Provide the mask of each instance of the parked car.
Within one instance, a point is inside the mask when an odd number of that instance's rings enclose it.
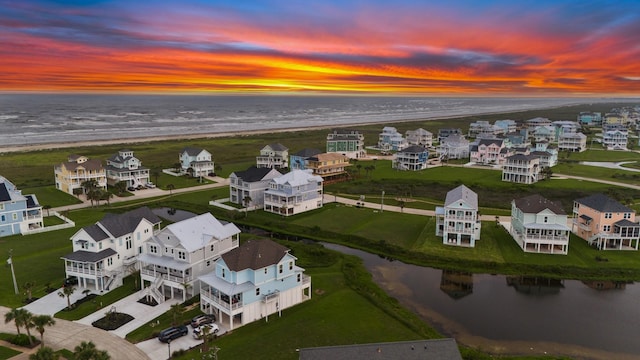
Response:
[[[142,190],[146,188],[142,185],[138,185],[136,189],[138,190]]]
[[[144,185],[148,188],[156,188],[156,185],[150,182],[149,182]]]
[[[182,325],[183,326],[177,326],[168,328],[161,331],[158,336],[159,341],[166,343],[171,341],[177,338],[188,334],[188,329],[186,326]]]
[[[75,276],[70,276],[65,279],[63,283],[63,287],[70,286],[78,285],[78,278]]]
[[[190,326],[191,325],[193,329],[195,329],[200,326],[213,323],[217,320],[216,319],[214,315],[205,314],[201,314],[196,316],[191,320]]]
[[[207,334],[216,334],[219,332],[219,328],[217,324],[213,323],[208,323],[195,328],[192,333],[193,337],[199,340],[203,337],[204,332],[206,328]]]
[[[128,187],[127,190],[130,191],[136,191],[136,188],[134,187]]]

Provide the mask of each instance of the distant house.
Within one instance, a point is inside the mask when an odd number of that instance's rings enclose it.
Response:
[[[0,237],[19,234],[23,234],[29,230],[43,227],[42,207],[39,203],[35,195],[22,195],[22,192],[16,188],[14,184],[2,176],[0,176]]]
[[[505,141],[502,139],[497,139],[480,139],[475,143],[470,146],[470,161],[477,164],[488,165],[502,165],[506,162],[506,158],[513,153],[505,146]]]
[[[443,244],[471,247],[475,247],[475,242],[480,239],[481,225],[478,214],[478,203],[477,194],[464,185],[460,185],[447,193],[445,200],[444,207],[436,207],[436,235],[443,237]]]
[[[566,255],[568,252],[570,228],[567,225],[567,214],[560,206],[550,201],[539,195],[536,194],[512,201],[511,223],[509,232],[519,246],[526,252],[557,254],[562,254]]]
[[[90,159],[84,156],[76,155],[69,155],[68,161],[55,166],[54,171],[56,187],[57,189],[73,195],[75,189],[82,189],[82,184],[86,181],[94,180],[97,188],[106,190],[107,186],[106,170],[103,166],[101,161],[97,159]]]
[[[212,154],[206,150],[200,148],[190,147],[186,147],[179,153],[179,160],[181,165],[182,171],[189,174],[193,177],[207,176],[215,171],[215,165],[212,159]]]
[[[308,169],[306,170],[295,170],[276,178],[270,180],[269,187],[265,192],[264,201],[264,211],[279,214],[284,216],[288,216],[323,207],[323,181],[322,177],[312,174],[312,170]]]
[[[470,150],[469,141],[461,135],[451,135],[441,140],[439,145],[437,148],[438,155],[442,158],[449,159],[462,159],[469,158]]]
[[[462,135],[462,130],[459,128],[442,128],[438,130],[438,142],[440,143],[444,139],[452,135]]]
[[[320,153],[322,154],[317,154],[307,159],[307,169],[311,170],[314,175],[321,176],[325,182],[332,181],[341,181],[347,179],[347,173],[346,169],[352,165],[347,156],[337,153]]]
[[[395,127],[384,127],[382,131],[379,135],[378,148],[383,150],[390,151],[398,151],[403,149],[407,147],[408,143],[406,139],[399,133]]]
[[[534,142],[546,141],[550,142],[555,141],[556,132],[554,127],[550,125],[544,126],[537,126],[529,133],[532,137]]]
[[[543,126],[549,126],[553,123],[547,118],[539,117],[537,117],[525,121],[525,127],[529,129],[535,129],[536,127]]]
[[[438,360],[463,360],[456,342],[452,337],[447,339],[441,339],[419,340],[379,343],[344,345],[309,348],[302,348],[299,352],[299,360],[324,360],[328,359],[335,360],[421,360],[429,359]]]
[[[603,146],[608,150],[627,150],[628,138],[628,130],[618,127],[612,126],[603,128],[602,141]]]
[[[288,152],[288,148],[283,145],[278,143],[267,145],[260,150],[260,155],[256,157],[256,167],[261,168],[285,169],[289,167],[288,162],[289,156]]]
[[[577,121],[581,124],[587,126],[601,126],[602,124],[602,114],[599,112],[580,112],[578,116],[577,117]]]
[[[539,180],[541,168],[540,163],[540,159],[537,155],[528,154],[530,155],[518,154],[507,157],[504,167],[503,165],[502,181],[526,184],[531,184],[535,183]]]
[[[546,141],[542,141],[537,143],[536,143],[529,153],[530,154],[539,157],[540,161],[540,168],[549,168],[553,167],[557,165],[558,159],[558,151],[555,145],[551,145]]]
[[[147,288],[148,294],[161,304],[166,298],[180,297],[183,301],[200,293],[200,283],[197,276],[206,274],[214,270],[216,261],[224,254],[238,247],[240,230],[232,223],[220,221],[209,213],[205,213],[185,220],[170,224],[144,243],[144,253],[139,256],[140,275],[143,288]]]
[[[638,250],[638,245],[640,237],[640,225],[636,220],[636,215],[635,211],[617,201],[602,194],[594,194],[574,201],[573,210],[574,217],[573,224],[573,231],[576,235],[585,240],[591,245],[601,250]]]
[[[427,149],[422,146],[417,145],[413,145],[397,152],[394,156],[392,162],[392,168],[402,170],[417,171],[426,169],[428,161],[429,155]]]
[[[214,271],[199,277],[201,283],[200,298],[201,310],[206,313],[215,314],[221,323],[233,329],[275,314],[281,315],[281,311],[305,301],[311,299],[311,278],[304,274],[304,270],[296,265],[296,258],[290,254],[287,248],[269,239],[248,240],[237,248],[222,255],[220,260],[216,263]]]
[[[134,187],[143,186],[149,182],[149,169],[141,166],[142,164],[140,160],[134,156],[134,152],[128,149],[124,149],[115,154],[108,159],[107,158],[106,174],[109,184],[114,184],[118,182],[126,182],[127,187]]]
[[[230,182],[229,186],[230,192],[230,196],[229,201],[233,203],[247,207],[262,207],[264,204],[264,191],[268,189],[271,180],[282,175],[278,170],[267,168],[259,168],[252,166],[246,170],[232,173],[229,177]]]
[[[517,131],[517,123],[513,120],[508,119],[506,120],[496,120],[495,122],[495,126],[496,126],[503,129],[503,134],[513,133]]]
[[[418,145],[423,146],[428,148],[433,146],[433,134],[425,129],[420,128],[416,130],[407,130],[405,133],[405,137],[407,141],[408,145]]]
[[[499,126],[493,125],[486,121],[480,120],[482,121],[477,121],[470,124],[469,129],[468,136],[471,138],[494,138],[497,136],[502,135],[506,133],[504,128]]]
[[[364,142],[364,135],[357,130],[335,129],[327,135],[326,146],[326,153],[339,153],[348,157],[351,159],[357,159],[366,157],[366,152]]]
[[[561,151],[582,152],[587,149],[587,136],[579,132],[574,133],[567,133],[559,135],[558,140],[558,149]]]
[[[67,277],[74,276],[78,278],[80,287],[92,288],[98,291],[107,291],[122,285],[123,278],[136,270],[137,257],[142,253],[144,242],[152,236],[155,229],[159,229],[161,221],[149,208],[143,207],[121,214],[108,214],[94,224],[85,227],[76,232],[71,238],[73,252],[62,257],[65,263],[65,273]]]
[[[307,168],[307,160],[313,156],[323,153],[320,150],[312,148],[306,148],[299,151],[294,154],[290,155],[290,160],[289,162],[291,170],[303,170]]]

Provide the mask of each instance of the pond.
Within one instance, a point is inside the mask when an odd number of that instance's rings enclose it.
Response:
[[[342,246],[324,243],[325,247],[362,258],[366,267],[372,274],[374,281],[390,295],[420,316],[444,335],[456,338],[460,343],[492,352],[531,355],[535,354],[566,355],[577,358],[594,359],[640,359],[640,343],[635,336],[640,328],[640,285],[633,283],[606,281],[583,282],[574,280],[560,280],[537,277],[478,274],[448,271],[405,264],[398,261],[390,261],[372,254]]]

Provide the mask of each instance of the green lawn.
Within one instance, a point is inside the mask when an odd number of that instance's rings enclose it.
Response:
[[[35,194],[39,202],[43,207],[47,205],[54,207],[58,207],[76,204],[81,202],[79,199],[72,195],[66,193],[57,189],[56,189],[54,185],[48,186],[42,186],[26,188],[21,189],[23,194]]]
[[[166,312],[126,335],[127,340],[133,343],[137,343],[157,336],[160,331],[171,326],[173,319],[171,315],[167,312]],[[189,310],[184,312],[178,321],[181,324],[188,324],[193,317],[202,313],[200,310],[198,305]]]
[[[21,353],[20,351],[13,350],[13,349],[2,346],[0,346],[0,360],[9,359]]]

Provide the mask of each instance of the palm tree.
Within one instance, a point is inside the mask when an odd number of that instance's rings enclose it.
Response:
[[[64,298],[65,296],[67,299],[67,304],[68,304],[67,308],[70,309],[71,309],[71,307],[70,296],[75,292],[76,288],[72,286],[65,286],[62,291],[59,291],[58,294],[59,296]]]
[[[398,204],[401,209],[401,211],[402,213],[405,206],[405,202],[404,200],[400,200],[399,199]]]
[[[106,351],[101,351],[96,348],[94,343],[90,341],[89,342],[83,341],[79,345],[74,348],[74,360],[108,360],[111,358]]]
[[[159,171],[156,169],[155,169],[151,171],[151,174],[154,178],[154,182],[157,187],[159,187],[158,178],[160,175],[160,171]]]
[[[170,192],[170,195],[172,195],[172,190],[175,189],[175,185],[173,184],[169,184],[168,183],[167,188]]]
[[[56,323],[52,316],[48,315],[36,315],[38,316],[34,316],[32,320],[35,328],[40,333],[41,339],[41,348],[45,347],[44,346],[43,334],[44,334],[46,325],[47,326],[52,326]]]
[[[119,181],[114,184],[114,188],[118,195],[120,195],[124,193],[127,189],[127,182],[125,181]]]
[[[29,355],[29,360],[57,360],[59,359],[59,355],[54,352],[52,348],[48,347],[41,347],[36,353]]]
[[[180,317],[184,312],[185,310],[183,305],[179,303],[172,305],[171,306],[169,312],[170,315],[172,319],[172,325],[175,326],[178,324],[178,321]]]
[[[27,282],[23,284],[23,289],[25,292],[27,297],[27,301],[30,301],[32,298],[32,292],[35,286],[35,282]]]
[[[110,199],[113,198],[113,194],[111,192],[107,191],[101,191],[100,194],[100,200],[106,200],[108,205],[110,205]]]
[[[243,200],[242,200],[245,207],[245,217],[249,216],[248,215],[248,207],[251,202],[252,202],[252,198],[248,195],[244,197]]]
[[[15,309],[12,309],[6,313],[5,314],[5,323],[10,323],[8,322],[14,321],[16,328],[18,334],[21,334],[19,321],[17,318],[17,314],[18,316],[19,309],[13,308]]]
[[[30,344],[33,345],[33,340],[29,330],[35,326],[33,322],[34,315],[29,311],[23,308],[15,310],[18,311],[14,320],[26,329],[27,334]]]
[[[91,180],[86,180],[81,183],[81,187],[83,188],[85,193],[87,193],[97,188],[98,186],[98,182],[94,179],[89,179]]]

